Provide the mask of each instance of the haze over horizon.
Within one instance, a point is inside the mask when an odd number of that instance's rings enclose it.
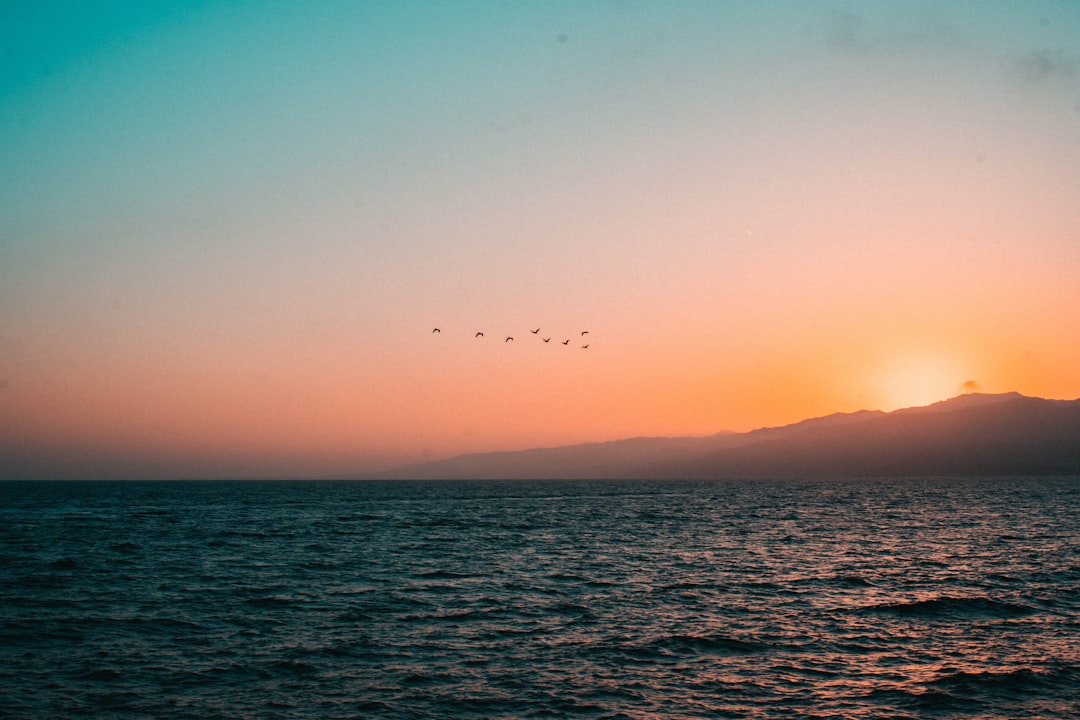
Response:
[[[694,436],[775,426],[835,413],[919,406],[974,391],[1074,400],[1080,393],[1080,5],[1064,2],[825,2],[450,4],[316,4],[115,0],[87,5],[9,2],[0,13],[0,463],[3,477],[111,477],[330,476],[461,454],[652,436]]]

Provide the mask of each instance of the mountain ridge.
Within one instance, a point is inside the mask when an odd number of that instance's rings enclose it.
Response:
[[[702,437],[642,437],[545,448],[460,455],[443,460],[407,465],[381,472],[352,476],[370,479],[584,479],[613,478],[725,478],[729,479],[887,476],[1080,474],[1080,400],[1046,400],[1012,392],[997,394],[971,393],[928,405],[886,412],[867,410],[810,418],[783,426],[761,428],[742,433],[724,432]]]

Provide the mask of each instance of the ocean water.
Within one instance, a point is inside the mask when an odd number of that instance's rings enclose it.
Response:
[[[790,482],[117,482],[0,484],[0,718],[1080,718],[1080,478]]]

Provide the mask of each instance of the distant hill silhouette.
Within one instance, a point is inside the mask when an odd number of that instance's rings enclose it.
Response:
[[[965,395],[931,405],[891,412],[867,411],[816,418],[781,427],[692,438],[643,438],[542,449],[465,455],[445,460],[402,467],[367,477],[426,479],[698,478],[779,479],[826,477],[1044,475],[1051,474],[1080,474],[1080,400],[1064,401],[1027,397],[1017,393]]]

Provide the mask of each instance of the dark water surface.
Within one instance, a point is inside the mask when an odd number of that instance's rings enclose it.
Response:
[[[0,718],[784,718],[1080,718],[1080,478],[813,482],[430,482],[0,483]]]

